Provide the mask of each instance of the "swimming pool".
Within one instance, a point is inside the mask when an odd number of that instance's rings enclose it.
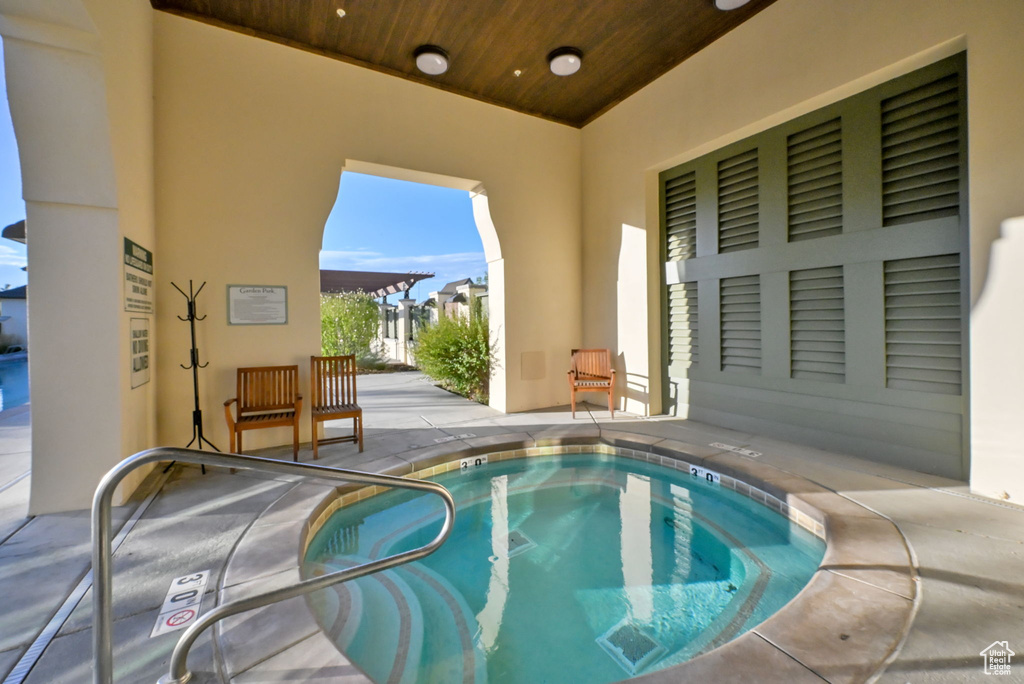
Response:
[[[815,572],[825,550],[821,539],[745,496],[687,473],[639,461],[602,454],[569,454],[498,462],[435,478],[451,490],[459,509],[453,534],[441,549],[422,561],[322,591],[313,605],[318,620],[339,648],[377,682],[612,682],[675,665],[733,639],[758,624],[795,596]],[[307,548],[304,570],[307,577],[420,546],[438,533],[442,513],[434,498],[391,491],[340,509],[322,526]]]
[[[29,400],[28,369],[26,356],[22,354],[17,358],[0,358],[0,410],[5,410],[26,404]]]

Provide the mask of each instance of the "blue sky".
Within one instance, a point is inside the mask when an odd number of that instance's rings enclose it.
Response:
[[[319,264],[325,269],[398,272],[419,271],[435,272],[436,277],[415,285],[412,296],[421,301],[448,282],[469,277],[475,279],[484,275],[487,267],[480,238],[473,217],[469,192],[347,172],[341,175],[338,199],[327,221]]]
[[[0,229],[10,224],[25,218],[25,207],[22,198],[21,176],[16,144],[9,110],[4,70],[0,68],[0,148]],[[0,289],[9,284],[14,287],[26,284],[28,275],[20,269],[27,264],[25,245],[5,239],[0,239]],[[0,65],[2,65],[2,42],[0,42]]]

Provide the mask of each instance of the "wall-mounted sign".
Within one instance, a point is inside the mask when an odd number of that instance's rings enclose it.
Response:
[[[233,325],[287,325],[287,286],[247,285],[228,285],[228,324]]]
[[[124,269],[125,311],[137,313],[152,314],[154,310],[153,287],[153,253],[128,239],[124,237]]]
[[[145,318],[130,318],[131,359],[131,388],[134,389],[148,383],[150,379],[150,337],[149,320]]]

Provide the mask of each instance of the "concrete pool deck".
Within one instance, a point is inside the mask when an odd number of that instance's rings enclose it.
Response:
[[[416,373],[359,377],[359,387],[366,420],[366,449],[361,455],[352,444],[325,446],[319,464],[378,471],[409,466],[411,458],[438,459],[461,449],[491,444],[589,440],[654,446],[667,440],[709,448],[708,458],[733,461],[754,471],[768,465],[838,493],[844,500],[888,517],[907,541],[916,576],[912,621],[878,680],[886,682],[940,682],[985,681],[981,651],[997,640],[1018,651],[1024,640],[1024,508],[971,495],[964,484],[836,454],[683,420],[616,415],[589,406],[572,420],[566,407],[507,416],[437,389]],[[295,485],[294,481],[215,471],[203,476],[196,467],[175,468],[157,491],[115,555],[114,629],[117,682],[154,682],[166,672],[166,662],[180,632],[148,638],[171,578],[202,570],[212,570],[203,609],[212,607],[217,589],[260,578],[258,569],[247,577],[227,575],[242,569],[240,539],[264,533],[263,556],[272,557],[279,548],[293,554],[297,539],[271,533],[291,523],[260,516]],[[88,511],[0,522],[14,532],[0,538],[0,677],[7,677],[89,568]],[[806,681],[864,681],[866,661],[853,646],[868,643],[870,633],[842,640],[829,632],[830,611],[844,611],[842,601],[805,616],[807,639],[781,646],[772,634],[761,634],[764,645],[785,653],[777,667],[758,671],[755,680],[734,657],[721,660],[717,681],[790,681],[794,662],[806,670]],[[255,661],[204,634],[189,659],[198,682],[343,681],[355,672],[330,661],[306,638],[288,658],[271,653]],[[23,680],[27,682],[85,682],[91,678],[91,594],[86,593]],[[856,556],[833,560],[839,574],[854,572],[838,566],[869,562],[878,573],[890,570],[869,543]],[[271,635],[301,627],[276,620],[269,625],[253,618],[251,630]],[[762,453],[756,458],[728,455],[708,445],[720,442]],[[850,585],[855,596],[878,591],[878,577]],[[0,457],[15,448],[15,430],[0,432]],[[10,496],[23,482],[0,492],[0,511],[10,511]],[[909,601],[892,585],[884,600]],[[114,520],[125,520],[134,507],[119,510]],[[285,457],[288,447],[259,454]],[[311,462],[309,446],[300,451],[300,461]],[[302,657],[299,671],[285,666]]]

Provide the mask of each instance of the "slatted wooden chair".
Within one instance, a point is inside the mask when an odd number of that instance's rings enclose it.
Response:
[[[615,371],[611,366],[611,355],[609,349],[572,349],[571,368],[568,372],[568,379],[571,395],[572,416],[575,418],[576,392],[605,392],[608,397],[608,405],[610,413],[614,418],[614,399]]]
[[[299,393],[298,365],[241,368],[237,369],[237,397],[224,402],[225,414],[230,434],[230,452],[242,453],[242,432],[246,430],[287,426],[293,426],[293,460],[297,461],[299,442],[299,418],[302,406],[302,397]],[[237,403],[237,418],[232,415],[231,405]]]
[[[363,427],[362,410],[357,404],[356,381],[356,361],[354,355],[330,357],[311,357],[311,379],[312,399],[311,412],[313,455],[314,459],[318,458],[318,445],[352,441],[358,443],[359,451],[363,452]],[[353,434],[327,439],[318,439],[318,424],[326,421],[353,418]]]

